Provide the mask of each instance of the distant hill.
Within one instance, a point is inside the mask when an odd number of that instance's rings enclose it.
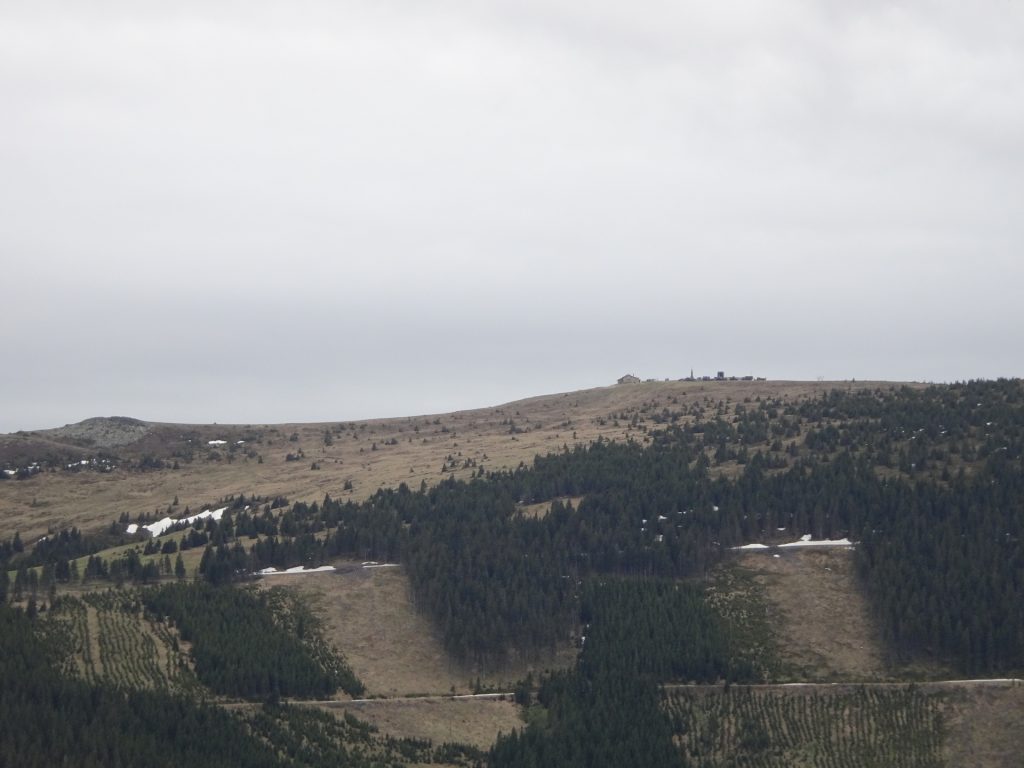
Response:
[[[732,411],[737,404],[767,399],[794,402],[834,389],[890,389],[906,385],[888,382],[705,381],[680,380],[609,386],[532,397],[496,406],[448,413],[355,421],[248,425],[159,423],[124,417],[93,418],[58,428],[0,435],[0,469],[11,473],[34,466],[39,471],[24,481],[0,483],[0,536],[45,534],[49,528],[103,526],[127,511],[131,516],[166,508],[174,498],[193,507],[241,492],[315,501],[328,492],[337,498],[364,499],[381,487],[432,485],[447,477],[466,478],[480,469],[513,468],[542,454],[602,439],[643,441],[670,421],[691,422],[697,409]]]
[[[151,431],[152,425],[137,419],[116,416],[90,418],[78,423],[43,431],[44,435],[56,442],[65,442],[84,447],[103,449],[114,448],[135,443]]]

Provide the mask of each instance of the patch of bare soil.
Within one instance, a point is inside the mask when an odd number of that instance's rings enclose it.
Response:
[[[740,566],[754,574],[755,581],[763,586],[769,621],[776,629],[782,666],[796,671],[801,680],[850,680],[867,681],[887,678],[889,671],[878,630],[870,614],[866,598],[858,588],[853,568],[853,551],[844,549],[793,549],[789,550],[763,550],[737,555]]]

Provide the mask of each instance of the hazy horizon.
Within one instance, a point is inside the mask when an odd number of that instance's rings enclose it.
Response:
[[[423,407],[418,410],[357,413],[314,418],[250,419],[240,420],[208,419],[196,420],[177,418],[158,418],[129,413],[95,413],[68,421],[31,427],[19,427],[0,434],[39,431],[66,426],[93,418],[132,418],[140,421],[156,423],[205,425],[210,424],[228,425],[310,423],[324,423],[426,416],[494,407],[528,399],[582,391],[616,385],[616,380],[594,383],[574,388],[511,394],[498,400],[463,404],[448,404],[441,407]],[[902,379],[826,379],[819,377],[812,379],[783,378],[773,379],[765,377],[768,382],[809,382],[827,384],[857,385],[882,383],[905,384],[950,384],[954,382]],[[644,377],[643,382],[683,381],[689,376],[662,377]],[[713,382],[716,372],[705,373],[694,371],[695,381],[700,382],[702,376],[709,376]],[[737,379],[749,374],[733,374],[725,371],[727,380],[734,375]],[[165,408],[164,413],[173,413]]]
[[[5,281],[0,432],[51,427],[102,414],[203,424],[335,420],[446,411],[607,384],[628,371],[657,379],[723,371],[782,379],[950,381],[1024,375],[1019,336],[1024,324],[1024,216],[1024,6],[998,2],[913,4],[727,0],[711,5],[654,1],[641,12],[611,1],[354,2],[149,3],[41,1],[0,7],[0,168],[0,266]]]

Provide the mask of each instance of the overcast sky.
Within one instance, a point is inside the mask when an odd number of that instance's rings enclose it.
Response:
[[[1024,2],[728,2],[563,0],[204,2],[0,0],[0,279],[3,285],[0,431],[56,426],[101,414],[187,422],[271,422],[403,415],[493,404],[520,397],[607,384],[625,372],[660,378],[724,371],[780,378],[947,380],[1024,375]]]

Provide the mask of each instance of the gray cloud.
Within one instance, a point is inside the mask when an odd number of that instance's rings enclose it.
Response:
[[[36,3],[0,8],[0,252],[5,280],[6,373],[0,386],[0,430],[40,427],[110,412],[164,420],[240,421],[341,418],[446,409],[607,382],[626,369],[658,377],[721,369],[778,377],[947,379],[1022,374],[1013,336],[1022,325],[1024,149],[1024,10],[1008,3],[650,3],[639,9],[609,2],[307,2],[295,3]]]

